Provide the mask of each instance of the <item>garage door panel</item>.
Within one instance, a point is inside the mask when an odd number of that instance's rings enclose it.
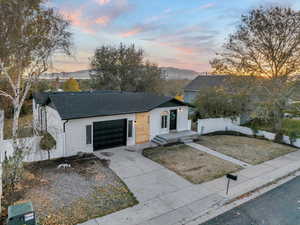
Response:
[[[107,136],[97,137],[93,140],[97,142],[100,141],[106,141],[107,139],[112,140],[117,140],[119,139],[123,141],[124,143],[124,135],[111,135]]]
[[[97,135],[108,135],[112,134],[111,135],[116,133],[120,133],[124,131],[124,128],[115,128],[113,129],[104,127],[102,128],[107,130],[100,130],[96,131]]]
[[[95,122],[93,126],[93,142],[94,150],[98,150],[126,145],[127,137],[127,122],[126,118],[121,120],[113,120],[109,121]]]

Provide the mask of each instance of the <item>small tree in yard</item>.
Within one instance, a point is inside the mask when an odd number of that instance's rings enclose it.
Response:
[[[92,86],[97,89],[129,91],[159,92],[161,83],[163,79],[163,72],[158,66],[150,62],[144,60],[144,51],[141,49],[137,49],[134,45],[126,46],[121,43],[119,47],[109,46],[103,46],[97,49],[96,50],[94,56],[91,61],[91,68]]]
[[[12,170],[16,171],[21,167],[24,154],[24,147],[17,138],[19,129],[18,124],[21,109],[32,85],[41,73],[47,71],[51,56],[57,51],[63,53],[70,54],[70,48],[71,44],[70,40],[71,34],[67,30],[69,22],[64,20],[58,13],[51,8],[47,8],[43,0],[25,0],[21,1],[13,0],[0,0],[0,79],[5,79],[9,84],[6,89],[0,89],[0,95],[9,99],[13,107],[12,134],[14,151],[13,156],[6,161],[7,165],[13,165]],[[6,168],[12,168],[4,166],[4,173],[9,174]],[[16,174],[14,171],[12,174]]]
[[[56,144],[56,140],[54,139],[50,133],[46,132],[45,132],[43,133],[42,134],[42,138],[40,142],[40,147],[42,150],[47,151],[48,155],[48,159],[49,161],[51,157],[50,155],[50,151],[54,148]]]
[[[242,17],[241,23],[236,32],[230,36],[228,41],[224,46],[224,50],[211,63],[214,70],[219,73],[235,75],[246,75],[256,77],[256,84],[248,88],[248,92],[257,97],[252,97],[252,106],[259,105],[254,109],[253,117],[261,119],[272,123],[273,129],[279,135],[282,129],[282,123],[284,116],[284,111],[294,90],[293,79],[293,75],[299,72],[300,68],[300,13],[289,8],[274,7],[264,8],[262,7],[251,11]],[[246,78],[245,83],[248,83]]]
[[[80,91],[80,89],[78,81],[73,78],[69,78],[66,82],[65,80],[63,87],[64,91],[71,92],[76,92]]]

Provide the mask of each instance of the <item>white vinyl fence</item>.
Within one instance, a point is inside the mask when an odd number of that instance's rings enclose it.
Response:
[[[240,125],[239,119],[235,120],[233,120],[229,118],[210,118],[208,119],[199,119],[197,123],[197,130],[200,135],[203,135],[215,132],[222,131],[232,131],[241,133],[247,135],[251,136],[255,135],[258,136],[263,137],[269,140],[274,140],[275,138],[275,134],[270,132],[259,130],[255,132],[250,128],[241,126]],[[293,143],[291,142],[289,137],[287,136],[283,136],[283,141],[284,143],[292,145],[298,148],[300,148],[300,139],[296,139]]]
[[[18,140],[20,144],[19,145],[24,149],[25,155],[24,161],[27,162],[32,162],[39,161],[48,160],[48,152],[44,150],[41,150],[39,146],[40,144],[41,137],[37,136],[33,137],[31,137],[20,139],[18,139]],[[8,157],[12,155],[13,153],[12,139],[8,139],[1,142],[1,151],[2,153],[0,161],[2,163],[5,158],[5,156]],[[63,145],[63,137],[61,137],[57,142],[56,146],[51,150],[50,151],[50,159],[59,158],[64,157],[64,152],[62,147]]]
[[[230,118],[210,118],[208,119],[202,119],[198,120],[197,125],[197,127],[198,133],[202,134],[206,134],[215,132],[220,131],[225,131],[231,129],[232,126],[235,125],[239,125],[240,123],[240,122],[239,118],[238,118],[234,120]]]

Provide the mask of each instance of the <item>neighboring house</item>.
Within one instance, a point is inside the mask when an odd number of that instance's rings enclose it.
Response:
[[[226,84],[227,79],[229,78],[228,75],[199,75],[199,76],[190,82],[184,89],[184,102],[191,104],[193,104],[199,94],[206,89],[219,87]],[[247,113],[243,113],[240,117],[240,123],[243,124],[249,121],[251,116]],[[189,112],[191,115],[193,112],[192,108]]]
[[[226,75],[199,75],[199,76],[190,82],[184,89],[184,101],[188,103],[192,104],[201,91],[202,90],[209,88],[212,88],[217,87],[223,85],[226,80],[229,77]]]
[[[140,144],[150,142],[156,135],[165,134],[171,132],[189,130],[188,113],[188,104],[184,103],[173,98],[146,93],[140,93],[113,91],[89,91],[87,92],[47,92],[34,94],[33,105],[33,109],[34,125],[41,130],[47,130],[57,141],[58,148],[63,149],[63,156],[75,155],[79,152],[90,152],[113,147]]]

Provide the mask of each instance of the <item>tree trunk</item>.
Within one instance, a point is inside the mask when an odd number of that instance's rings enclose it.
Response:
[[[12,123],[12,137],[13,139],[17,139],[18,137],[19,124],[20,108],[18,106],[14,106],[13,120]]]
[[[275,141],[279,143],[283,142],[282,141],[283,135],[283,124],[284,114],[280,108],[279,106],[277,109],[277,110],[274,111],[274,115],[273,128],[276,135],[275,137]]]

